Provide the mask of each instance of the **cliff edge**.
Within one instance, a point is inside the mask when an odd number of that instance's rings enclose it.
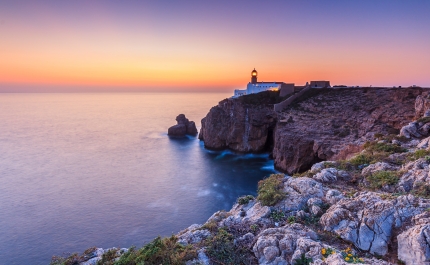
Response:
[[[304,171],[310,168],[312,164],[320,161],[344,159],[361,150],[363,143],[372,138],[374,134],[397,134],[403,126],[416,116],[415,109],[415,102],[418,96],[422,94],[425,89],[417,87],[411,88],[339,88],[313,89],[305,93],[284,110],[277,112],[273,111],[273,105],[281,100],[271,93],[262,93],[244,96],[236,99],[225,99],[212,109],[202,121],[202,126],[199,137],[209,149],[229,149],[240,152],[257,152],[265,150],[271,151],[275,162],[275,167],[280,171],[291,174]]]

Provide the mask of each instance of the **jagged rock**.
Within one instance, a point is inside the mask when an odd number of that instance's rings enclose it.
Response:
[[[276,168],[290,174],[307,170],[316,162],[323,160],[332,160],[345,159],[360,151],[364,142],[371,139],[374,133],[390,134],[406,125],[415,115],[415,97],[422,93],[423,89],[411,89],[368,89],[346,90],[329,90],[311,91],[291,105],[281,113],[282,117],[291,117],[292,122],[278,122],[274,132],[274,144],[273,155]]]
[[[310,198],[323,198],[324,194],[322,184],[310,178],[305,177],[297,178],[293,178],[291,177],[286,180],[284,187],[284,191],[289,195],[277,205],[285,211],[295,211],[302,210],[305,205]]]
[[[397,190],[401,192],[410,192],[414,188],[425,183],[430,184],[430,180],[429,171],[430,171],[429,164],[426,159],[422,158],[415,161],[409,162],[401,168],[406,171],[401,177],[397,186]]]
[[[318,173],[322,170],[326,168],[325,164],[336,163],[335,161],[325,161],[321,162],[313,164],[310,170],[310,172],[314,174]]]
[[[379,171],[392,171],[397,170],[400,168],[397,166],[391,165],[385,162],[378,162],[374,164],[371,164],[368,166],[362,169],[362,175],[365,176],[369,176]]]
[[[194,224],[192,225],[186,229],[178,233],[178,243],[185,245],[191,244],[195,244],[200,242],[211,235],[209,231],[205,229],[200,229],[202,225]]]
[[[293,224],[278,228],[270,228],[263,231],[259,234],[256,242],[253,247],[253,251],[259,262],[259,264],[291,264],[293,260],[300,257],[303,252],[305,254],[316,259],[321,257],[321,249],[326,246],[316,241],[318,235],[312,230],[300,224]]]
[[[265,222],[261,219],[267,218],[270,215],[271,211],[268,206],[263,206],[260,202],[256,200],[251,200],[248,204],[242,205],[236,203],[229,212],[230,216],[223,221],[224,226],[230,223],[239,221],[241,222],[258,223]],[[240,213],[243,211],[245,212],[245,217]]]
[[[397,237],[398,245],[398,258],[403,261],[407,265],[430,265],[430,224],[426,224],[416,225],[407,230],[402,233]]]
[[[326,201],[331,205],[335,204],[336,203],[342,199],[344,198],[344,196],[341,192],[337,190],[332,189],[328,191],[327,192],[325,196]]]
[[[419,144],[416,147],[419,149],[428,149],[430,144],[430,137],[428,137],[426,138],[421,140]]]
[[[341,179],[345,180],[350,178],[350,176],[348,172],[342,170],[338,170],[335,168],[325,168],[326,169],[322,169],[320,172],[313,176],[313,179],[315,179],[324,183],[336,182],[339,179]]]
[[[323,205],[323,201],[319,198],[310,198],[307,202],[307,206],[309,207],[310,211],[313,215],[317,215],[322,214],[322,211],[321,206]]]
[[[194,122],[187,119],[184,114],[180,114],[176,117],[177,125],[171,126],[168,130],[168,135],[170,136],[179,137],[183,137],[187,134],[191,135],[195,135],[197,134],[197,130],[196,126]]]
[[[420,138],[423,136],[419,133],[418,128],[419,130],[418,123],[414,122],[411,122],[407,125],[402,127],[400,131],[400,136],[403,136],[409,139],[414,137],[416,138]]]
[[[418,118],[426,115],[426,114],[430,109],[430,103],[429,92],[426,91],[416,97],[415,104],[415,118]]]
[[[325,214],[321,217],[320,222],[324,226],[324,230],[331,231],[337,234],[343,239],[351,242],[360,249],[376,254],[383,255],[387,253],[387,245],[393,235],[393,229],[398,228],[405,222],[415,215],[420,213],[430,206],[430,201],[415,197],[411,195],[405,195],[393,200],[383,200],[377,193],[369,192],[363,192],[353,199],[345,198],[329,208]]]
[[[334,182],[337,181],[337,169],[333,168],[327,168],[322,170],[320,170],[322,171],[313,176],[313,179],[315,179],[324,183]]]

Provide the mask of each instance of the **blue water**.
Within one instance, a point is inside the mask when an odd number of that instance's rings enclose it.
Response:
[[[125,93],[101,94],[0,94],[0,264],[49,264],[51,256],[83,251],[93,245],[102,248],[140,246],[159,235],[166,236],[176,233],[194,223],[204,223],[213,212],[223,209],[229,210],[238,196],[256,193],[257,182],[274,171],[273,164],[267,154],[249,155],[238,155],[228,151],[217,152],[206,150],[197,138],[170,139],[166,133],[169,126],[174,125],[176,114],[183,113],[200,127],[200,121],[217,102],[231,95],[210,93],[193,94],[143,93],[129,94]]]

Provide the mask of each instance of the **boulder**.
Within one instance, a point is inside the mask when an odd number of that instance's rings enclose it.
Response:
[[[369,192],[364,192],[353,198],[344,198],[328,209],[322,216],[319,223],[324,226],[324,230],[333,232],[337,234],[343,239],[352,243],[357,247],[363,250],[371,252],[372,254],[385,255],[388,249],[388,243],[393,235],[393,230],[400,227],[414,216],[423,212],[430,206],[430,200],[425,200],[417,198],[412,195],[404,195],[392,200],[383,200],[377,193]]]
[[[341,179],[346,180],[350,178],[350,176],[348,172],[334,168],[324,168],[326,169],[322,169],[320,172],[313,176],[313,179],[317,180],[324,183],[328,183],[335,182],[339,179]]]
[[[210,236],[211,235],[209,231],[205,229],[201,229],[201,225],[195,224],[192,225],[186,229],[178,233],[178,243],[184,245],[200,243],[202,240]]]
[[[418,118],[426,115],[430,109],[430,101],[429,92],[426,91],[416,97],[415,102],[415,117]]]
[[[400,167],[389,164],[385,162],[378,162],[374,164],[371,164],[368,166],[362,169],[362,175],[367,177],[379,171],[392,171],[400,169],[398,168]]]
[[[294,259],[300,258],[302,253],[309,257],[316,259],[318,258],[322,258],[321,253],[321,249],[326,246],[317,241],[317,234],[312,230],[300,224],[293,224],[278,228],[271,228],[264,230],[259,234],[256,242],[253,247],[253,251],[259,262],[259,264],[285,264],[285,265],[293,263]]]
[[[402,170],[406,171],[400,178],[399,182],[397,185],[397,190],[401,192],[409,192],[420,185],[430,184],[430,180],[429,171],[430,171],[429,164],[426,159],[422,158],[415,161],[410,162],[403,166]]]
[[[335,204],[336,203],[345,197],[344,196],[340,191],[333,189],[329,189],[331,190],[328,190],[325,196],[326,201],[331,205]]]
[[[421,138],[422,136],[419,131],[418,123],[416,122],[412,122],[407,125],[402,127],[400,131],[400,136],[403,136],[409,139],[412,138]]]
[[[416,148],[421,149],[428,149],[430,144],[430,137],[428,137],[426,138],[421,140],[419,144],[416,147]]]
[[[397,236],[398,246],[398,256],[399,260],[403,261],[407,265],[430,265],[430,224],[428,223],[426,224],[416,225],[410,228]]]
[[[178,137],[183,137],[188,134],[189,135],[197,135],[197,130],[196,126],[194,122],[187,119],[184,114],[180,114],[176,117],[177,125],[171,126],[168,130],[168,134],[169,136]]]

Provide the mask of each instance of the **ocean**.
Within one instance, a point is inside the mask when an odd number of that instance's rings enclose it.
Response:
[[[203,223],[215,212],[222,209],[229,210],[239,196],[249,194],[256,195],[258,181],[274,172],[273,162],[267,154],[236,154],[230,151],[210,151],[195,137],[172,139],[167,136],[167,128],[176,124],[175,117],[182,112],[200,128],[202,119],[212,107],[232,93],[84,93],[30,94],[0,94],[0,264],[49,264],[51,256],[83,251],[92,246],[105,248],[118,247],[142,246],[157,236],[169,236],[195,223]]]

